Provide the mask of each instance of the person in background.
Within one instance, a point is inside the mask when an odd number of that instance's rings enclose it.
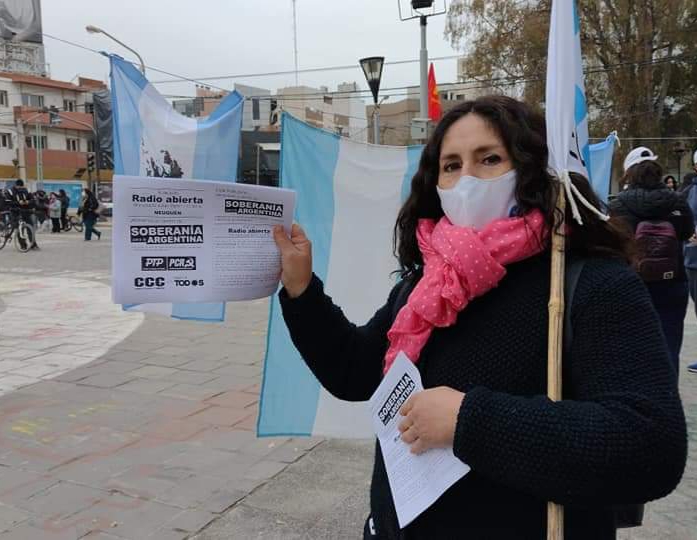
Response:
[[[35,226],[34,219],[35,200],[33,196],[26,188],[22,179],[17,179],[10,191],[13,204],[13,209],[11,213],[11,219],[16,227],[20,218],[26,223],[31,225],[33,230]],[[36,240],[36,234],[33,234],[33,243],[30,249],[39,250]],[[25,241],[20,238],[20,244],[25,245]]]
[[[677,182],[674,176],[670,175],[667,175],[663,180],[664,184],[670,189],[673,191],[677,191],[678,185],[677,187]]]
[[[67,214],[70,204],[70,198],[67,194],[64,189],[59,189],[58,197],[61,203],[61,217],[60,215],[61,223],[61,229],[66,230],[68,225]]]
[[[35,205],[35,213],[37,222],[37,229],[43,229],[44,223],[48,223],[49,211],[48,213],[49,198],[44,190],[37,190],[34,195]]]
[[[49,199],[48,208],[52,224],[52,233],[61,233],[61,202],[58,196],[55,192],[51,192]]]
[[[293,225],[290,238],[281,226],[273,230],[282,261],[280,306],[292,340],[310,370],[333,396],[350,401],[368,401],[401,351],[418,367],[425,390],[410,397],[398,411],[401,438],[415,455],[436,447],[448,450],[472,469],[404,529],[400,529],[381,448],[377,444],[371,491],[371,515],[364,528],[364,539],[545,539],[547,500],[565,505],[565,540],[615,540],[616,532],[615,504],[635,504],[665,496],[679,484],[687,457],[686,425],[674,375],[658,318],[644,285],[627,263],[632,242],[622,224],[604,220],[579,203],[583,226],[574,221],[567,204],[568,257],[585,260],[570,308],[573,339],[565,364],[564,401],[552,402],[546,396],[551,242],[559,183],[549,173],[545,118],[526,104],[505,96],[485,96],[459,103],[442,118],[424,148],[408,196],[395,223],[394,246],[402,278],[383,305],[365,325],[354,325],[323,289],[322,280],[312,272],[312,244],[299,225]],[[600,204],[586,178],[572,173],[573,184],[596,207]],[[357,256],[355,264],[371,264]]]
[[[685,175],[685,183],[680,194],[687,198],[687,202],[695,217],[691,238],[684,245],[684,257],[686,270],[688,278],[689,290],[691,298],[696,305],[696,314],[697,312],[697,236],[694,234],[697,229],[697,189],[695,189],[697,182],[697,150],[693,155],[693,161],[695,172]],[[697,373],[697,362],[691,364],[687,366],[688,372]]]
[[[85,241],[90,241],[93,233],[97,235],[98,239],[101,239],[101,232],[96,229],[95,226],[98,216],[99,203],[91,190],[85,187],[83,197],[78,211],[78,215],[81,215],[85,225],[84,236]]]
[[[662,167],[657,162],[658,157],[647,147],[638,147],[629,153],[624,162],[624,175],[621,182],[630,186],[610,202],[610,214],[624,222],[637,242],[637,254],[635,266],[639,275],[647,286],[655,309],[658,313],[676,373],[679,374],[679,361],[683,338],[684,323],[689,297],[688,285],[683,256],[682,245],[694,234],[694,219],[693,214],[684,197],[664,184]]]

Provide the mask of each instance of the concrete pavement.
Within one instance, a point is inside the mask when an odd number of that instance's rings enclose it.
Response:
[[[368,507],[368,488],[374,443],[296,439],[255,439],[254,433],[267,315],[266,300],[233,305],[224,324],[205,324],[171,320],[158,316],[124,313],[109,304],[109,250],[108,228],[101,242],[84,243],[76,233],[40,235],[41,252],[21,254],[7,248],[0,252],[0,540],[19,539],[202,540],[265,538],[359,538]],[[681,371],[681,390],[689,423],[691,446],[688,468],[679,489],[666,499],[649,505],[645,528],[620,535],[620,539],[696,539],[697,524],[697,376]],[[683,364],[697,359],[697,319],[689,313]]]

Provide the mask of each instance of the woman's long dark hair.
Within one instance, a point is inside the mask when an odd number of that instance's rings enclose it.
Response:
[[[549,231],[554,227],[557,195],[560,184],[554,180],[548,171],[548,152],[544,117],[526,104],[506,96],[486,96],[460,104],[449,111],[438,124],[423,150],[418,169],[411,182],[411,191],[398,216],[394,231],[394,251],[399,261],[402,276],[412,273],[424,264],[417,242],[416,232],[419,219],[438,219],[444,215],[436,189],[439,173],[439,162],[442,144],[445,134],[453,124],[468,114],[477,114],[491,126],[504,143],[518,176],[515,196],[520,214],[524,215],[536,208],[542,212]],[[582,227],[573,223],[569,204],[566,213],[566,223],[571,226],[570,245],[571,250],[581,255],[599,254],[619,257],[630,261],[631,240],[619,223],[602,221],[579,203],[579,209],[584,223]],[[603,207],[588,182],[583,176],[571,173],[572,181],[587,200],[597,208]]]

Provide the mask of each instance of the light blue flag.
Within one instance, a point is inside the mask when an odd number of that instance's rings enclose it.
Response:
[[[610,190],[612,170],[612,166],[615,144],[618,139],[616,133],[613,133],[603,141],[589,146],[590,166],[589,171],[591,184],[595,192],[603,202],[607,203]]]
[[[409,192],[411,179],[417,169],[422,147],[394,147],[363,144],[314,128],[284,113],[282,121],[281,160],[281,186],[297,191],[296,221],[303,227],[313,243],[313,270],[325,283],[325,289],[353,323],[364,324],[384,302],[396,280],[390,273],[397,268],[397,262],[392,255],[392,232],[402,200]],[[318,435],[342,437],[364,437],[373,436],[366,405],[339,401],[324,390],[306,366],[291,341],[281,313],[278,298],[274,296],[271,307],[266,357],[258,423],[258,436],[293,435]]]
[[[243,108],[243,98],[237,91],[228,94],[209,117],[202,119],[189,118],[179,114],[143,75],[131,63],[111,54],[111,89],[114,123],[114,173],[118,175],[145,176],[225,181],[236,182]],[[225,303],[196,304],[145,304],[124,306],[125,309],[160,313],[176,318],[209,321],[220,321],[224,319]]]

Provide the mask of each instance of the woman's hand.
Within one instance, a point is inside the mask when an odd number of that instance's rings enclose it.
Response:
[[[281,253],[281,262],[282,266],[281,281],[290,297],[295,298],[299,296],[307,289],[312,277],[312,264],[311,243],[299,225],[293,223],[290,239],[282,226],[275,226],[273,230],[274,239]]]
[[[411,453],[420,454],[432,448],[452,448],[458,413],[466,394],[445,386],[422,391],[410,397],[399,411],[405,418],[398,424],[404,442],[410,445]]]

